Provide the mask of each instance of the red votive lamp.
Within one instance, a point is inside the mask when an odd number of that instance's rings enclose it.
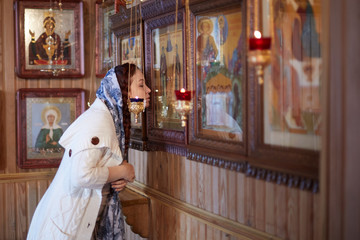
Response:
[[[138,98],[137,96],[134,98],[130,98],[130,102],[142,102],[145,100],[142,98]]]
[[[180,90],[175,90],[176,99],[178,100],[182,100],[189,101],[191,100],[191,91],[187,91],[183,88]]]
[[[253,38],[249,38],[249,49],[252,50],[266,50],[270,49],[271,45],[271,38],[269,37],[261,37],[261,33],[259,31],[255,31],[254,35],[256,36]]]

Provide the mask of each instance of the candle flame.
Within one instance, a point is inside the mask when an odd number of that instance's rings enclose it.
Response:
[[[138,96],[135,96],[136,99],[138,99]]]
[[[254,34],[255,38],[260,39],[261,37],[261,32],[257,30],[254,32]]]
[[[186,90],[183,88],[181,88],[180,92],[183,93],[185,93]]]

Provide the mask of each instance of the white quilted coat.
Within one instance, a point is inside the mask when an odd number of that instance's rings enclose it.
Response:
[[[104,103],[100,100],[96,99],[92,106],[75,121],[65,132],[59,142],[65,149],[64,155],[56,175],[48,189],[39,203],[34,214],[28,233],[27,239],[31,240],[52,239],[56,240],[69,239],[91,239],[102,198],[101,191],[108,177],[108,167],[118,165],[122,163],[122,157],[115,131],[113,120],[110,113]]]

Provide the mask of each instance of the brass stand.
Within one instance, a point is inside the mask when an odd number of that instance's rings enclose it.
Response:
[[[135,114],[135,123],[136,123],[140,122],[138,121],[139,113],[143,111],[144,111],[145,107],[145,105],[144,101],[133,101],[129,100],[128,105],[129,111]]]
[[[263,84],[264,80],[263,81],[264,73],[264,68],[269,64],[271,59],[269,58],[271,57],[270,52],[271,54],[270,50],[253,50],[248,52],[248,61],[250,65],[255,67],[256,73],[256,77],[258,78],[258,82],[259,84]]]
[[[189,114],[193,107],[193,105],[191,101],[185,100],[176,100],[174,103],[174,107],[177,112],[181,117],[181,126],[184,127],[186,126],[187,115]]]

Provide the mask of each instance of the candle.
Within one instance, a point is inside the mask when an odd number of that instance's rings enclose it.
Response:
[[[145,100],[143,98],[139,98],[137,95],[135,98],[130,98],[130,102],[142,102]]]
[[[249,39],[249,49],[252,50],[266,50],[270,49],[271,45],[271,38],[269,37],[261,37],[261,33],[259,31],[255,31],[254,34],[255,37]]]
[[[183,88],[180,90],[175,90],[176,99],[179,100],[183,100],[190,101],[191,99],[191,91],[187,91]]]

